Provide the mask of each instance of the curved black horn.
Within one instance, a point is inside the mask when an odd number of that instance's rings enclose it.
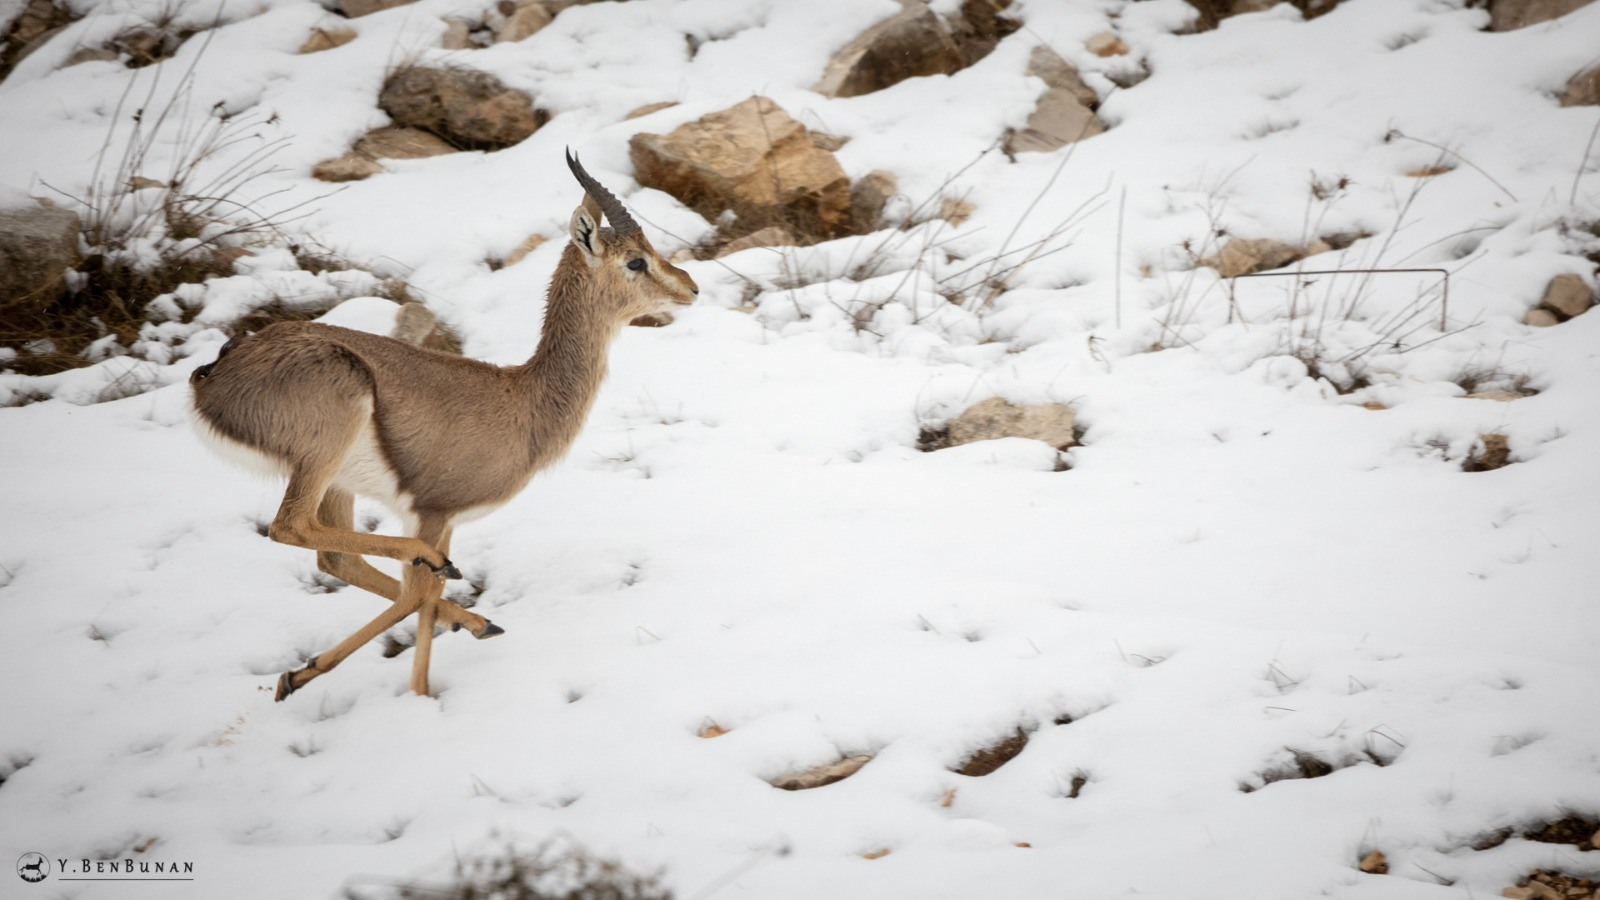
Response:
[[[639,232],[641,228],[627,211],[621,202],[586,171],[569,149],[565,152],[567,164],[578,181],[589,195],[597,202],[616,235],[623,236]]]

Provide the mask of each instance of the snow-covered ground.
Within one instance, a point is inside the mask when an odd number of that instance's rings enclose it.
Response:
[[[1600,155],[1586,150],[1600,109],[1559,107],[1551,95],[1595,57],[1600,4],[1516,33],[1481,32],[1488,14],[1449,0],[1354,0],[1309,23],[1286,5],[1186,36],[1180,0],[1018,3],[1026,27],[972,68],[846,100],[809,92],[829,54],[896,6],[887,0],[644,0],[571,8],[528,41],[451,54],[435,48],[445,15],[487,9],[480,0],[428,0],[348,22],[358,39],[322,54],[293,52],[327,13],[305,0],[228,0],[219,27],[155,68],[61,61],[163,3],[104,2],[0,84],[0,183],[82,196],[128,80],[158,97],[194,64],[192,107],[256,115],[283,171],[251,184],[283,207],[327,193],[307,172],[386,119],[373,100],[386,68],[403,57],[472,64],[534,94],[554,119],[513,149],[405,162],[314,202],[302,228],[349,257],[406,277],[482,359],[518,362],[532,350],[559,239],[512,267],[488,267],[531,232],[559,238],[579,192],[560,164],[568,145],[635,210],[664,254],[711,227],[668,196],[633,183],[626,143],[763,93],[809,124],[851,139],[836,155],[852,177],[889,169],[912,204],[944,188],[977,206],[966,224],[918,233],[973,262],[1037,241],[1066,221],[1069,247],[1034,260],[992,304],[954,307],[926,286],[927,272],[960,266],[933,249],[913,280],[892,259],[886,281],[827,280],[865,240],[687,264],[703,298],[668,328],[627,330],[591,422],[567,460],[502,510],[459,531],[451,555],[483,588],[478,607],[509,633],[489,643],[446,634],[435,644],[432,698],[408,694],[409,657],[385,660],[375,644],[280,705],[271,702],[274,679],[367,621],[383,601],[350,588],[327,592],[310,554],[262,539],[281,491],[206,455],[186,423],[186,378],[224,339],[207,325],[283,289],[321,291],[274,253],[186,298],[204,310],[165,365],[118,359],[41,382],[0,375],[0,392],[54,392],[56,399],[0,411],[0,854],[69,860],[47,885],[4,880],[3,897],[329,897],[373,879],[435,876],[496,833],[534,842],[560,835],[662,877],[681,897],[1441,898],[1495,895],[1536,867],[1600,876],[1600,854],[1520,839],[1474,851],[1486,835],[1600,810],[1600,312],[1542,330],[1520,324],[1554,274],[1594,275]],[[1111,129],[1068,150],[1008,159],[987,147],[1025,120],[1042,85],[1022,71],[1040,41],[1083,69]],[[1344,231],[1371,235],[1306,267],[1423,267],[1451,272],[1447,308],[1436,275],[1250,280],[1229,291],[1191,257],[1216,254],[1216,231],[1297,243]],[[1085,443],[1066,454],[1017,438],[920,453],[918,432],[991,395],[1075,406]],[[194,862],[193,883],[66,882],[85,858]],[[768,780],[858,754],[874,759],[842,783],[791,793]],[[1470,474],[1460,466],[1482,433],[1507,434],[1513,465]],[[1023,753],[982,778],[951,770],[1023,729]],[[1538,393],[1509,402],[1466,398],[1458,380],[1477,371],[1480,389],[1525,385]],[[368,297],[332,314],[381,329],[390,306]],[[1339,771],[1262,785],[1310,753]],[[107,403],[86,402],[128,377],[166,386]],[[1082,44],[1114,30],[1133,52],[1102,60]],[[180,16],[208,24],[216,2],[168,2]],[[1144,61],[1151,77],[1123,91],[1110,83]],[[1378,849],[1390,874],[1362,874],[1356,861]],[[363,503],[357,515],[392,533],[398,521]],[[629,122],[628,110],[664,99],[681,105]],[[817,283],[787,291],[771,285],[798,270]]]

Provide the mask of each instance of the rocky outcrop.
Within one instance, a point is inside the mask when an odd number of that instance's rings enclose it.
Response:
[[[1017,406],[997,397],[975,404],[948,422],[943,446],[956,446],[979,441],[1010,437],[1018,437],[1040,440],[1055,448],[1064,450],[1077,444],[1075,429],[1075,412],[1066,405],[1054,403]]]
[[[771,225],[784,225],[797,234],[820,240],[848,234],[852,221],[850,181],[836,159],[812,141],[807,129],[769,98],[758,96],[685,124],[666,135],[641,133],[630,139],[630,154],[639,184],[667,192],[711,221],[731,210],[737,221],[730,234],[740,236]]]
[[[1490,31],[1510,31],[1558,18],[1587,5],[1594,0],[1493,0],[1489,5],[1491,18]]]
[[[341,157],[318,164],[313,170],[313,177],[323,181],[342,182],[359,180],[384,171],[378,160],[385,159],[409,159],[426,158],[456,152],[456,148],[431,133],[412,128],[387,127],[374,130],[357,141],[352,150]]]
[[[1037,46],[1030,55],[1027,74],[1042,79],[1047,86],[1023,129],[1009,133],[1006,142],[1007,153],[1053,151],[1069,144],[1104,132],[1106,128],[1093,111],[1098,102],[1098,96],[1081,78],[1073,67],[1047,46]]]
[[[1532,326],[1543,327],[1557,324],[1583,313],[1596,304],[1595,290],[1580,276],[1570,272],[1553,277],[1547,285],[1539,304],[1524,317],[1524,323]]]
[[[80,220],[70,211],[5,192],[0,192],[0,313],[21,313],[42,310],[57,300],[66,289],[66,273],[81,262],[79,247]]]
[[[400,69],[387,80],[380,95],[379,106],[400,126],[420,129],[436,135],[458,149],[477,150],[495,150],[516,144],[530,136],[548,119],[547,114],[535,108],[531,97],[524,91],[509,88],[492,75],[467,68],[436,68],[413,66]]]

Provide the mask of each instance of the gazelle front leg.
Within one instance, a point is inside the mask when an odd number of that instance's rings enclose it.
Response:
[[[431,648],[434,629],[441,605],[442,586],[436,583],[431,590],[424,593],[419,611],[416,639],[414,647],[413,668],[411,686],[414,693],[425,697],[429,694],[428,671],[431,660]],[[448,553],[453,531],[449,526],[445,526],[436,539],[430,541],[444,553]],[[434,526],[425,521],[419,528],[419,536],[426,540]]]

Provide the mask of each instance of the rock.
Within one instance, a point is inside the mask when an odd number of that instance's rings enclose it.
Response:
[[[88,62],[115,61],[119,58],[120,54],[111,48],[80,47],[72,52],[62,65],[64,68]]]
[[[397,312],[395,325],[390,336],[411,345],[421,347],[434,330],[437,322],[435,314],[422,304],[415,302],[407,302],[402,304]]]
[[[817,132],[809,132],[809,138],[816,147],[828,152],[835,152],[847,144],[851,138]]]
[[[339,183],[362,180],[385,171],[377,162],[369,158],[350,152],[343,156],[318,163],[313,167],[311,174],[313,178],[326,182]]]
[[[77,215],[69,211],[35,201],[24,201],[19,205],[0,206],[0,312],[32,312],[44,309],[57,300],[66,289],[66,273],[80,264],[79,237],[81,226]]]
[[[1326,252],[1328,246],[1319,240],[1308,247],[1301,247],[1268,238],[1256,239],[1230,238],[1217,257],[1201,260],[1201,264],[1214,268],[1222,278],[1229,278],[1251,273],[1276,269],[1316,253]]]
[[[1015,406],[997,397],[980,402],[949,421],[946,446],[957,446],[978,441],[1010,437],[1019,437],[1040,440],[1058,449],[1064,449],[1078,444],[1074,432],[1075,412],[1066,405],[1053,403],[1025,406]]]
[[[876,230],[882,222],[884,210],[887,204],[898,192],[898,181],[895,174],[880,170],[874,170],[851,185],[851,216],[856,232],[864,233]]]
[[[962,0],[957,16],[948,22],[955,40],[962,54],[964,66],[969,66],[988,55],[1003,38],[1018,30],[1021,26],[1021,21],[1004,14],[1013,0]]]
[[[753,231],[771,224],[784,224],[806,239],[833,238],[848,232],[851,225],[850,181],[833,155],[813,145],[806,129],[769,98],[758,96],[683,125],[667,135],[640,133],[630,138],[630,155],[639,184],[668,192],[711,221],[731,209],[743,231]]]
[[[1563,106],[1600,105],[1600,66],[1594,66],[1580,72],[1569,80],[1559,102]]]
[[[1462,467],[1465,472],[1478,472],[1495,470],[1504,467],[1510,463],[1509,441],[1507,435],[1499,433],[1484,433],[1479,435],[1479,444],[1469,454]]]
[[[1466,399],[1476,399],[1503,402],[1508,402],[1522,398],[1526,395],[1512,391],[1500,390],[1490,390],[1488,391],[1475,392],[1464,395]]]
[[[679,105],[678,101],[661,101],[643,105],[632,110],[624,116],[624,120],[631,120],[649,115],[653,113]]]
[[[1009,135],[1005,147],[1009,153],[1053,151],[1081,139],[1103,133],[1106,128],[1091,109],[1099,101],[1097,96],[1066,61],[1047,47],[1035,47],[1030,57],[1027,73],[1045,80],[1047,89],[1039,98],[1024,128]]]
[[[174,55],[186,36],[153,28],[140,27],[123,32],[112,39],[108,46],[129,56],[126,64],[130,68],[138,68],[151,65]]]
[[[1385,855],[1380,851],[1374,850],[1359,861],[1359,871],[1370,874],[1387,874],[1389,870]]]
[[[502,266],[509,266],[514,265],[548,242],[549,238],[539,234],[533,234],[524,239],[503,260]]]
[[[1555,312],[1562,320],[1579,315],[1595,304],[1595,295],[1593,290],[1578,274],[1566,273],[1554,277],[1548,284],[1539,305],[1541,308]]]
[[[318,164],[311,174],[319,180],[337,182],[360,180],[385,171],[377,159],[410,159],[425,158],[457,152],[455,147],[429,132],[411,128],[386,127],[375,130],[360,138],[349,152],[341,157]]]
[[[353,18],[359,17],[409,4],[414,0],[339,0],[339,9],[346,17]]]
[[[470,22],[460,19],[448,19],[446,23],[446,28],[440,39],[440,48],[447,50],[466,50],[475,49],[477,45],[473,41],[471,35],[473,28]]]
[[[728,243],[717,252],[715,258],[721,258],[747,249],[784,246],[797,246],[799,242],[790,230],[781,225],[773,225],[758,230]]]
[[[1102,58],[1125,55],[1129,52],[1129,48],[1115,35],[1105,32],[1101,32],[1092,36],[1085,41],[1085,46],[1091,53]]]
[[[11,23],[9,32],[0,27],[0,76],[46,43],[79,16],[50,0],[30,0]]]
[[[1495,0],[1490,5],[1490,31],[1510,31],[1561,17],[1592,2],[1592,0]]]
[[[1068,90],[1079,104],[1092,109],[1099,104],[1099,96],[1086,84],[1073,66],[1047,46],[1039,45],[1030,52],[1029,62],[1025,71],[1027,75],[1039,77],[1051,88]]]
[[[898,13],[873,25],[836,53],[828,62],[821,79],[812,89],[828,97],[854,97],[884,89],[910,77],[955,73],[966,65],[966,60],[949,26],[924,3],[909,0]]]
[[[873,757],[866,755],[845,758],[837,762],[823,765],[783,776],[770,782],[776,787],[791,791],[815,788],[835,783],[854,774],[870,761]]]
[[[521,41],[541,30],[553,20],[554,16],[543,4],[535,1],[518,4],[507,16],[504,22],[494,30],[494,39],[495,43]]]
[[[1540,308],[1528,310],[1524,317],[1523,324],[1534,327],[1549,327],[1559,324],[1560,320],[1553,312]]]
[[[976,209],[975,204],[960,198],[944,198],[941,203],[938,217],[953,226],[958,226],[967,221]]]
[[[399,125],[430,131],[460,149],[492,150],[514,145],[532,135],[548,118],[546,114],[534,108],[531,97],[524,91],[509,88],[492,75],[467,68],[434,68],[408,65],[395,73],[386,81],[379,98],[379,106]]]
[[[301,54],[308,54],[333,49],[348,43],[356,37],[356,33],[350,29],[342,28],[319,28],[315,28],[297,52]]]
[[[861,854],[861,858],[868,860],[873,860],[883,858],[891,853],[890,848],[881,848],[876,850],[867,852]]]

